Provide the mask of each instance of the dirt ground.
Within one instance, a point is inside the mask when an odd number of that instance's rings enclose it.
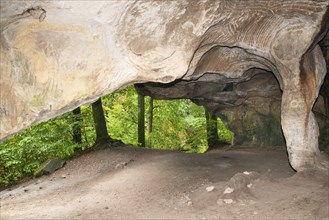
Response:
[[[230,148],[213,150],[203,154],[190,154],[179,152],[154,150],[125,146],[94,151],[69,161],[63,168],[52,174],[28,181],[10,189],[5,190],[0,193],[1,198],[0,219],[329,219],[329,184],[328,176],[321,175],[314,173],[296,173],[290,168],[285,150],[269,148],[262,149],[248,148]]]

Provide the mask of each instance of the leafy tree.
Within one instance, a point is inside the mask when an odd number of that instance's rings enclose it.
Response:
[[[107,95],[102,98],[103,102],[103,106],[106,120],[112,122],[107,125],[109,135],[116,140],[120,140],[126,144],[138,145],[138,109],[138,96],[133,86],[127,88],[118,92]]]
[[[205,113],[207,128],[207,137],[208,147],[211,148],[218,146],[219,142],[218,140],[217,121],[217,116],[210,112],[205,109]]]
[[[145,98],[143,95],[139,94],[138,95],[138,142],[141,147],[145,147]]]
[[[102,101],[101,98],[100,98],[93,103],[92,104],[92,110],[95,127],[96,133],[95,147],[96,146],[100,144],[108,142],[110,139],[107,130],[106,122],[102,105]]]
[[[152,131],[153,127],[152,128],[153,122],[153,98],[151,97],[149,97],[148,115],[148,132],[149,134],[153,132]]]
[[[76,120],[72,126],[73,128],[73,139],[75,143],[80,144],[82,143],[82,129],[81,122],[82,118],[81,115],[81,111],[80,107],[78,107],[72,111]]]
[[[76,124],[76,121],[72,112],[69,112],[47,122],[38,123],[23,131],[9,138],[0,144],[0,188],[6,186],[19,180],[23,176],[30,175],[44,162],[49,159],[56,157],[64,159],[71,157],[76,149],[84,149],[89,147],[86,140],[82,140],[82,144],[75,143],[73,139],[73,129]]]

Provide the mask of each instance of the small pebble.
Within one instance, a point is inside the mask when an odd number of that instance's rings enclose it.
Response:
[[[214,190],[216,188],[214,186],[210,186],[206,188],[207,192],[210,192]]]
[[[24,192],[28,192],[29,190],[28,189],[24,189]]]
[[[234,188],[227,187],[224,192],[224,194],[228,194],[233,192],[234,190]]]
[[[233,200],[231,199],[225,199],[223,200],[226,204],[230,204],[233,203]]]

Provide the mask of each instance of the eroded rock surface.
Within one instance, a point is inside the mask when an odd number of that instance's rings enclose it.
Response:
[[[314,107],[313,110],[317,119],[317,121],[319,125],[320,130],[320,134],[319,141],[320,149],[322,149],[329,153],[329,33],[328,31],[325,37],[320,43],[321,48],[326,61],[327,73],[322,86],[320,90],[319,97],[318,97]]]
[[[241,77],[233,79],[214,74],[206,74],[194,81],[178,81],[170,84],[148,83],[136,86],[139,93],[161,99],[166,99],[189,98],[194,102],[205,107],[209,111],[221,118],[229,129],[235,133],[232,145],[267,146],[281,146],[285,144],[280,125],[280,120],[281,98],[282,94],[277,81],[272,73],[259,69],[253,69],[248,71]]]
[[[318,148],[318,125],[311,110],[318,94],[326,72],[326,65],[321,50],[317,44],[324,37],[328,23],[328,0],[287,0],[283,1],[271,0],[266,1],[208,0],[192,2],[184,1],[1,1],[1,42],[0,46],[1,62],[1,117],[0,138],[3,139],[37,121],[46,120],[83,104],[92,102],[98,97],[134,83],[155,82],[169,83],[177,79],[188,80],[198,79],[208,73],[217,74],[219,78],[232,79],[233,86],[251,88],[242,83],[246,78],[250,69],[261,69],[274,74],[283,92],[281,103],[281,121],[291,165],[297,170],[319,167],[325,170],[328,166],[327,161],[320,159],[320,152]],[[269,112],[268,102],[262,110]],[[257,99],[248,99],[257,103]],[[247,92],[241,87],[240,91]]]

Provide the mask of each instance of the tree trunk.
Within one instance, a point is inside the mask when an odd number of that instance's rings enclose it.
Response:
[[[152,133],[153,125],[153,98],[151,97],[149,97],[149,101],[148,116],[148,132],[149,134]]]
[[[92,110],[94,122],[95,123],[96,137],[95,145],[97,145],[101,143],[105,143],[109,141],[110,139],[110,138],[107,131],[106,122],[103,109],[102,106],[102,102],[100,97],[96,102],[92,103]]]
[[[73,127],[73,141],[76,143],[81,144],[82,142],[82,133],[81,122],[82,120],[81,115],[81,111],[80,107],[78,107],[72,111],[74,115],[74,119],[76,123]]]
[[[216,147],[219,143],[218,139],[217,126],[217,119],[216,115],[215,115],[211,112],[209,112],[205,109],[206,122],[207,126],[207,137],[208,147],[211,148]]]
[[[138,144],[143,147],[145,147],[145,112],[145,100],[143,95],[138,94]]]

